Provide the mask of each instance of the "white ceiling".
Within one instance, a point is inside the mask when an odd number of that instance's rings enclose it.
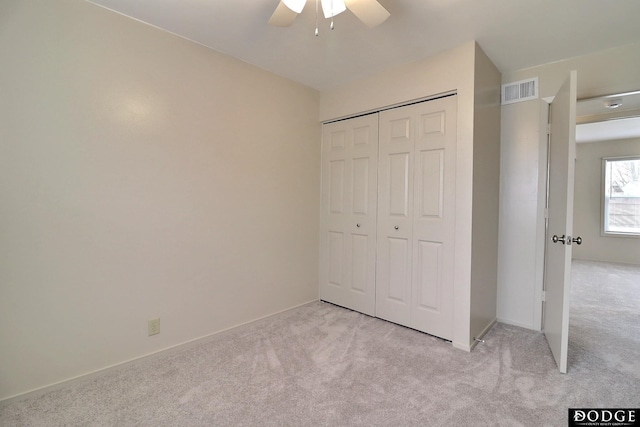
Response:
[[[633,138],[640,138],[640,118],[636,117],[581,124],[576,125],[576,143],[587,143],[609,141]]]
[[[576,136],[576,142],[581,143],[595,142],[633,138],[640,138],[640,91],[636,91],[622,94],[618,94],[586,99],[578,101],[576,113],[577,117]],[[613,109],[606,107],[612,103],[620,104],[617,108]]]
[[[396,65],[421,59],[475,39],[503,73],[640,41],[640,0],[378,0],[391,14],[390,18],[377,28],[369,29],[347,10],[335,18],[335,30],[329,31],[328,22],[321,17],[319,37],[315,37],[315,8],[312,0],[289,28],[272,27],[266,24],[280,0],[89,0],[94,3],[184,37],[262,68],[320,90],[327,89]]]

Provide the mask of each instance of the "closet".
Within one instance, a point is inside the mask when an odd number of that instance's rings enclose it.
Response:
[[[320,299],[329,302],[451,340],[453,324],[453,279],[454,275],[456,130],[456,95],[386,110],[376,113],[326,124],[323,128],[322,153],[322,200],[320,250]]]

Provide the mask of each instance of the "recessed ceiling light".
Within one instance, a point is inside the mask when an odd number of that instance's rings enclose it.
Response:
[[[622,104],[622,99],[616,99],[614,100],[606,101],[604,106],[609,109],[615,109],[621,106]]]

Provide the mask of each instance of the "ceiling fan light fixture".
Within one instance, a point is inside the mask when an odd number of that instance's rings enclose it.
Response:
[[[306,3],[306,0],[282,0],[283,3],[291,10],[299,14],[303,9]]]
[[[345,0],[321,0],[324,17],[328,19],[335,16],[345,11],[346,9]]]
[[[376,0],[315,0],[316,24],[316,28],[318,28],[318,20],[320,16],[320,3],[322,3],[323,14],[326,19],[331,19],[331,24],[330,28],[334,29],[333,20],[334,17],[348,9],[352,13],[369,28],[373,28],[386,20],[391,14]],[[309,0],[280,0],[274,12],[269,20],[269,25],[281,27],[286,27],[290,26],[302,11]]]

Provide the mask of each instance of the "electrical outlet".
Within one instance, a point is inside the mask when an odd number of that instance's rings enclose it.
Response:
[[[160,318],[156,318],[158,319],[153,319],[148,321],[148,336],[150,336],[155,335],[160,333]]]

